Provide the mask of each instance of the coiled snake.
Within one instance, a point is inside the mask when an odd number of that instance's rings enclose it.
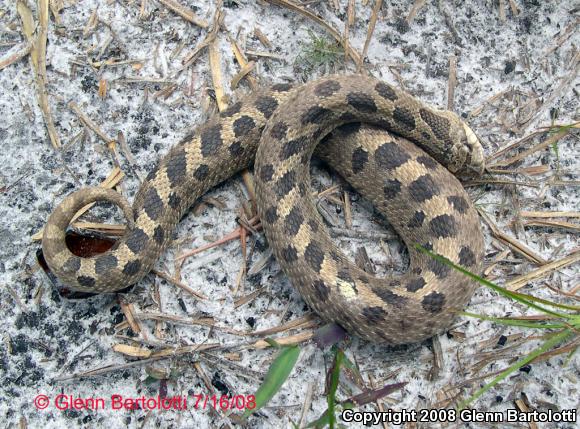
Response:
[[[321,316],[368,340],[393,344],[411,343],[427,338],[449,326],[456,312],[466,304],[475,289],[475,283],[449,267],[415,250],[413,244],[418,243],[475,272],[481,269],[484,245],[477,214],[460,183],[439,162],[453,173],[471,172],[480,173],[483,169],[483,150],[475,134],[455,114],[430,108],[404,92],[371,77],[352,75],[326,77],[295,88],[283,83],[253,93],[212,118],[171,150],[149,174],[137,193],[132,207],[116,192],[99,188],[82,189],[66,197],[51,215],[46,225],[42,245],[45,258],[52,271],[72,289],[91,292],[114,292],[138,281],[148,273],[168,244],[174,227],[191,204],[209,189],[254,163],[258,211],[268,240],[281,267],[309,305]],[[411,263],[405,275],[386,278],[374,278],[351,263],[334,244],[310,196],[309,160],[316,147],[316,154],[329,163],[384,214],[408,246]],[[111,250],[92,258],[80,258],[71,253],[65,243],[65,232],[74,214],[87,203],[106,199],[120,206],[127,217],[128,231]],[[420,145],[428,154],[407,140]]]

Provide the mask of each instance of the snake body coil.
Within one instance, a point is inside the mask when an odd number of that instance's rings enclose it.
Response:
[[[480,271],[483,257],[483,238],[476,212],[459,181],[433,158],[455,173],[483,171],[483,150],[474,133],[453,113],[431,109],[407,94],[373,78],[353,75],[326,77],[296,88],[282,84],[254,93],[214,117],[170,150],[141,186],[132,207],[116,192],[99,188],[84,189],[67,196],[51,215],[46,226],[42,244],[46,262],[59,279],[75,290],[93,292],[113,292],[136,282],[148,273],[167,245],[178,221],[192,203],[209,189],[255,162],[256,193],[259,212],[266,235],[282,268],[310,306],[324,318],[339,323],[351,332],[371,341],[399,344],[421,341],[449,326],[456,312],[466,305],[476,285],[463,275],[415,250],[413,244],[418,243],[475,272]],[[401,276],[374,278],[351,263],[333,243],[311,199],[310,192],[309,159],[314,152],[331,165],[384,214],[408,246],[411,262],[408,272]],[[109,252],[91,258],[80,258],[71,253],[65,244],[65,231],[76,211],[89,203],[98,200],[108,200],[120,206],[128,219],[128,231]]]

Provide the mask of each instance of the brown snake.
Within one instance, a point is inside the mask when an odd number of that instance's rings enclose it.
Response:
[[[60,280],[75,290],[93,292],[114,292],[138,281],[148,273],[170,241],[172,231],[184,213],[207,190],[254,163],[258,209],[266,235],[282,268],[308,304],[321,316],[368,340],[398,344],[420,341],[448,327],[455,315],[469,300],[475,288],[474,281],[414,249],[415,242],[475,272],[481,269],[484,245],[477,214],[459,181],[438,162],[454,173],[470,172],[480,173],[483,169],[483,150],[475,134],[455,114],[430,108],[409,95],[373,78],[358,75],[326,77],[295,88],[283,83],[252,94],[212,118],[171,150],[150,173],[137,193],[132,207],[117,192],[100,188],[83,189],[68,196],[53,212],[46,225],[42,245],[46,262]],[[342,175],[386,217],[407,245],[411,262],[406,274],[385,278],[374,278],[351,263],[334,244],[310,196],[309,160],[316,146],[316,153]],[[71,253],[65,243],[65,232],[74,214],[87,204],[99,200],[108,200],[120,206],[128,220],[128,231],[109,251],[91,258],[80,258]],[[407,140],[420,145],[428,154]]]

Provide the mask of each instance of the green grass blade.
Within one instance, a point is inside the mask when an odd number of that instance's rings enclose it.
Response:
[[[460,410],[477,399],[490,389],[509,375],[523,366],[530,362],[538,356],[555,346],[566,339],[574,333],[570,330],[565,330],[553,336],[542,344],[542,345],[531,352],[523,358],[517,361],[496,377],[488,384],[479,390],[469,398],[457,405],[457,409]]]
[[[482,320],[486,320],[505,325],[514,326],[537,329],[563,329],[567,326],[561,323],[547,323],[543,321],[532,321],[518,320],[510,318],[499,318],[490,316],[486,316],[474,313],[468,312],[460,312],[459,314],[480,319]]]
[[[242,420],[246,418],[254,412],[266,405],[279,390],[288,377],[297,362],[300,352],[299,346],[290,346],[288,347],[282,347],[269,369],[262,384],[259,388],[255,395],[255,401],[256,405],[254,409],[247,409],[242,416]]]
[[[336,392],[338,387],[342,363],[345,357],[342,349],[337,349],[335,356],[331,377],[329,391],[327,396],[328,412],[328,423],[330,429],[334,429],[336,421],[335,410],[336,396]]]

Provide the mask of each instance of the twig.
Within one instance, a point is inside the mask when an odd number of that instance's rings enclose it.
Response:
[[[540,268],[524,275],[520,276],[505,283],[505,287],[510,290],[513,291],[517,290],[524,286],[531,281],[545,276],[552,272],[560,269],[580,261],[580,251],[576,251],[570,255],[557,261],[554,261],[544,265]]]
[[[186,20],[202,28],[206,28],[210,25],[204,20],[195,15],[195,14],[192,10],[175,0],[157,0],[162,4]]]

